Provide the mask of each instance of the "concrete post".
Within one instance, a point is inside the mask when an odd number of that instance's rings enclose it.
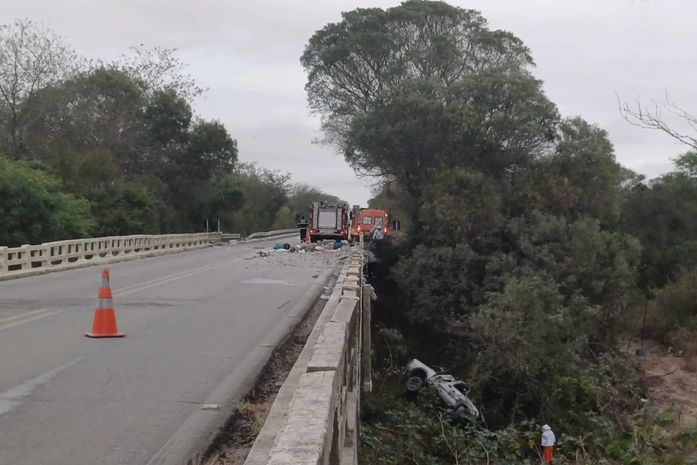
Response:
[[[4,246],[0,246],[0,273],[3,273],[8,271],[7,257],[7,250],[8,248]]]
[[[362,388],[363,392],[372,392],[372,370],[371,349],[372,345],[371,338],[371,304],[372,286],[365,284],[362,287],[362,300],[361,304],[362,308],[361,315],[362,319],[361,324],[362,334],[361,360]]]
[[[52,258],[51,255],[51,247],[43,243],[41,246],[40,255],[41,253],[41,267],[46,267],[50,266],[50,262]]]
[[[32,261],[30,249],[30,245],[26,244],[20,245],[22,259],[22,263],[21,270],[30,270],[32,267]]]

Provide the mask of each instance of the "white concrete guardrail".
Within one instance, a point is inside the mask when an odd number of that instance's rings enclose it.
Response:
[[[265,238],[270,237],[287,235],[300,232],[296,227],[295,229],[275,230],[274,231],[260,232],[253,233],[246,237],[245,240],[260,238]]]
[[[372,286],[362,283],[363,253],[361,246],[357,246],[347,263],[342,269],[337,283],[304,348],[275,399],[273,406],[246,460],[244,465],[357,465],[358,428],[360,415],[360,390],[371,391],[370,372],[370,313]]]
[[[101,264],[206,247],[220,241],[220,233],[211,233],[119,236],[79,239],[45,243],[38,245],[24,245],[14,248],[0,247],[0,280],[9,279],[67,269],[82,267],[97,263]]]
[[[45,243],[38,245],[24,245],[12,248],[0,246],[0,281],[50,272],[78,268],[98,264],[104,264],[207,247],[223,240],[227,242],[241,240],[240,234],[223,234],[218,231],[208,233],[116,236],[68,240]],[[287,229],[252,233],[243,240],[269,238],[296,233],[298,229]]]

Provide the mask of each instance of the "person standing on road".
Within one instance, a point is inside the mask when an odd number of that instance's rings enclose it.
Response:
[[[365,271],[366,276],[370,277],[374,277],[376,273],[376,269],[378,260],[373,250],[375,249],[375,243],[371,242],[366,248],[364,252],[365,261],[364,263]]]
[[[300,238],[301,242],[305,242],[307,237],[307,227],[309,226],[309,222],[308,221],[304,215],[301,215],[297,222],[300,234]]]
[[[554,433],[549,425],[545,424],[542,429],[541,445],[543,449],[543,459],[544,463],[553,464],[554,448],[556,441]]]

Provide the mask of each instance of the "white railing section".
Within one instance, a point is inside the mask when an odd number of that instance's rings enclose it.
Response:
[[[247,240],[251,239],[271,237],[274,236],[288,235],[298,233],[299,230],[296,227],[295,229],[275,230],[274,231],[260,232],[253,233],[246,237]]]
[[[24,245],[14,248],[0,247],[0,276],[33,271],[46,270],[59,267],[81,266],[89,262],[118,261],[119,258],[132,257],[138,255],[144,256],[177,251],[206,247],[220,240],[220,233],[198,233],[192,234],[145,235],[117,236],[60,241],[34,245]]]

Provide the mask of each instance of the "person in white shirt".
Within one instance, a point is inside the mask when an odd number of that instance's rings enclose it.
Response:
[[[554,448],[556,441],[554,433],[549,425],[545,424],[542,429],[541,445],[543,449],[543,459],[546,463],[551,464],[553,463]]]

